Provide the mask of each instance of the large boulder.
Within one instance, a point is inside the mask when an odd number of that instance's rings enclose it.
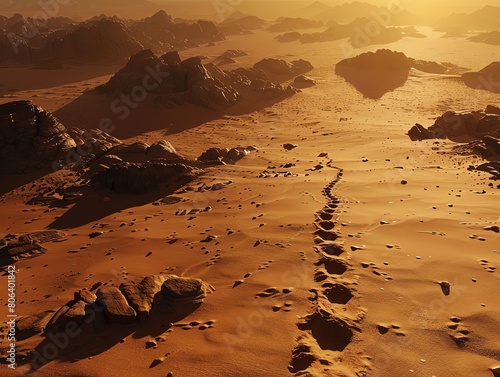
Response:
[[[106,318],[110,324],[133,324],[137,322],[137,313],[128,303],[125,297],[119,289],[115,287],[100,287],[97,293],[97,300],[99,304],[103,306]]]
[[[177,184],[186,184],[194,178],[190,173],[194,170],[184,164],[168,164],[161,162],[131,163],[124,162],[123,163],[115,164],[95,174],[91,179],[92,183],[116,192],[135,193],[140,194],[145,193],[155,188],[158,184],[170,182]]]
[[[161,297],[159,305],[159,311],[168,313],[182,311],[183,309],[198,305],[202,303],[207,295],[215,290],[212,286],[204,282],[200,279],[181,277],[169,275],[161,287]]]
[[[120,289],[130,305],[137,313],[139,321],[144,320],[149,317],[152,308],[154,297],[160,290],[164,281],[166,280],[167,276],[159,274],[161,275],[151,275],[147,276],[137,284],[133,282],[129,282],[121,284]]]

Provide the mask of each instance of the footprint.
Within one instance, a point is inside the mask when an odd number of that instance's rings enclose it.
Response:
[[[352,299],[353,295],[351,291],[345,286],[341,284],[337,283],[324,283],[323,286],[325,295],[329,302],[336,304],[341,304],[345,305]]]
[[[271,287],[266,289],[262,292],[257,294],[256,297],[257,298],[265,298],[273,296],[280,294],[280,292],[277,288]]]
[[[347,270],[348,266],[347,267],[347,262],[337,257],[333,257],[329,256],[329,257],[324,256],[314,264],[317,266],[321,266],[322,265],[330,275],[340,275],[344,274]]]
[[[456,316],[452,316],[447,326],[449,330],[449,335],[452,339],[457,345],[457,346],[461,348],[465,346],[466,342],[469,340],[469,336],[470,332],[467,327],[462,324],[462,319]]]
[[[353,336],[353,328],[344,320],[333,316],[332,314],[325,311],[318,311],[313,314],[306,317],[305,322],[298,324],[299,330],[311,331],[312,336],[313,336],[322,350],[339,351],[344,351],[346,347],[350,344]]]
[[[479,262],[487,272],[492,273],[496,272],[496,267],[490,264],[489,263],[487,260],[483,259],[479,261]]]
[[[264,262],[257,268],[260,270],[264,270],[270,267],[271,267],[271,266],[273,262],[273,260],[269,260],[269,261]]]

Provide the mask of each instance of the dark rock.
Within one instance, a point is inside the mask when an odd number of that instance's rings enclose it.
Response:
[[[273,74],[286,75],[290,75],[304,73],[309,71],[314,68],[310,63],[302,59],[290,62],[280,59],[266,58],[256,63],[254,66],[255,69],[259,69]]]
[[[294,80],[293,84],[298,87],[310,87],[316,85],[316,81],[313,79],[303,75],[298,75]]]
[[[408,132],[408,136],[410,137],[412,141],[419,141],[424,140],[431,139],[435,138],[433,133],[431,132],[423,126],[419,124],[415,124]]]
[[[494,62],[489,65],[481,70],[477,72],[468,72],[463,74],[462,77],[463,82],[468,86],[474,89],[486,90],[495,93],[500,93],[500,62]]]
[[[475,168],[475,170],[482,171],[486,172],[492,175],[492,179],[496,180],[500,180],[500,161],[495,161],[491,162],[488,162],[481,165]]]
[[[91,182],[116,192],[136,193],[138,194],[145,193],[156,187],[158,184],[170,182],[178,184],[185,184],[192,180],[192,175],[190,175],[193,169],[183,164],[167,164],[159,162],[133,163],[126,162],[113,165],[107,169],[97,173],[93,176]]]
[[[489,114],[491,114],[500,115],[500,107],[494,106],[492,105],[488,105],[486,109],[486,113]]]
[[[379,99],[386,93],[404,85],[408,78],[411,65],[410,61],[405,54],[384,49],[373,52],[364,53],[353,58],[343,60],[337,64],[335,70],[336,74],[342,77],[366,97],[373,99]]]
[[[132,324],[137,323],[136,312],[128,303],[126,299],[117,287],[101,287],[97,293],[97,301],[103,306],[105,315],[109,323],[114,324]]]
[[[496,138],[500,137],[500,115],[487,114],[481,111],[469,112],[459,112],[447,111],[442,116],[438,117],[433,125],[427,129],[418,124],[411,129],[408,134],[412,140],[418,140],[440,138],[452,138],[471,137],[477,139],[488,137],[482,143],[495,149],[496,143]],[[486,112],[495,111],[490,106]],[[473,147],[479,143],[472,143]]]

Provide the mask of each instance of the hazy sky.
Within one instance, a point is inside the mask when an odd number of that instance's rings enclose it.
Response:
[[[387,7],[393,4],[401,4],[403,8],[415,13],[438,17],[446,16],[454,12],[459,13],[470,13],[486,5],[500,6],[500,0],[357,0],[359,1]],[[246,11],[255,8],[258,3],[262,13],[266,8],[273,9],[273,13],[280,10],[284,12],[299,8],[312,3],[316,0],[183,0],[182,3],[186,4],[185,9],[190,2],[204,3],[202,8],[212,7],[214,3],[219,2],[223,4],[235,4],[235,8],[242,11]],[[337,5],[353,1],[349,0],[319,0],[320,2],[330,5]],[[179,0],[149,0],[164,6],[173,3],[179,3]],[[283,3],[287,3],[285,7],[283,9]]]

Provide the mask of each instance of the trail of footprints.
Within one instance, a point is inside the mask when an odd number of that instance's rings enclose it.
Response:
[[[337,176],[323,190],[323,194],[328,200],[324,208],[317,212],[315,224],[317,229],[314,234],[315,249],[319,256],[318,260],[314,263],[317,268],[313,279],[320,287],[309,290],[315,295],[311,299],[315,305],[315,309],[313,313],[303,318],[298,324],[299,329],[305,332],[297,340],[298,344],[293,351],[289,369],[291,373],[301,374],[315,363],[319,362],[324,370],[328,370],[332,373],[339,372],[334,360],[331,360],[318,353],[315,343],[324,351],[343,351],[351,342],[355,331],[360,331],[356,324],[362,320],[362,314],[354,320],[343,316],[344,310],[337,310],[336,306],[346,306],[353,297],[353,292],[341,277],[349,269],[349,265],[342,255],[345,251],[343,244],[338,242],[339,235],[335,231],[336,221],[335,212],[340,202],[333,194],[333,189],[343,175],[343,170],[331,166],[331,160],[326,166],[337,170]],[[302,261],[306,260],[305,253],[301,253]]]

